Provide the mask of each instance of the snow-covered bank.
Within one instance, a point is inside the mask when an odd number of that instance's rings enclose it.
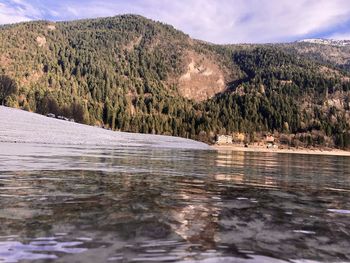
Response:
[[[41,144],[72,145],[116,146],[143,147],[179,148],[184,149],[210,149],[209,145],[191,140],[181,138],[166,136],[138,134],[111,131],[100,128],[75,123],[51,118],[37,114],[11,108],[0,106],[0,142],[34,143]]]

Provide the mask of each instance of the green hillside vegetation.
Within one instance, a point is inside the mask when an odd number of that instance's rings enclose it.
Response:
[[[217,134],[245,133],[248,141],[253,141],[263,134],[274,133],[284,143],[294,146],[302,145],[306,146],[319,145],[344,148],[350,147],[349,99],[350,81],[347,71],[347,66],[297,51],[296,47],[283,45],[240,45],[226,46],[214,45],[191,39],[186,35],[170,26],[138,16],[126,15],[110,18],[54,23],[44,21],[24,23],[0,27],[0,103],[43,114],[52,113],[74,119],[79,122],[123,131],[172,135],[212,142]],[[186,98],[180,91],[181,80],[188,70],[189,57],[197,59],[193,69],[203,80],[213,73],[196,64],[203,62],[216,69],[225,79],[225,89],[204,100]],[[198,93],[204,82],[197,82]]]

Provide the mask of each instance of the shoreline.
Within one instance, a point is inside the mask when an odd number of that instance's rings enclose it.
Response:
[[[219,151],[225,151],[246,152],[250,152],[269,153],[300,154],[313,155],[317,155],[340,156],[349,156],[350,158],[350,151],[346,151],[337,149],[317,149],[299,148],[277,149],[271,149],[259,146],[253,146],[245,147],[242,145],[220,145],[214,144],[216,145],[211,145],[212,148]]]

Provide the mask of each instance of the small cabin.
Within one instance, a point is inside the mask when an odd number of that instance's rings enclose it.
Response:
[[[278,149],[278,146],[276,144],[268,143],[267,146],[268,149]]]
[[[275,142],[276,142],[275,137],[271,135],[266,135],[265,138],[265,143],[267,148],[270,149],[277,149],[278,147]]]
[[[218,135],[217,138],[216,143],[219,144],[232,144],[233,142],[233,137],[229,135]]]
[[[270,144],[274,144],[275,143],[275,139],[274,136],[270,135],[266,135],[265,138],[265,143]]]

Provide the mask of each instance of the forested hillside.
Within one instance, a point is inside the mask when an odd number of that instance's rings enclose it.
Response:
[[[327,58],[327,49],[322,56],[297,47],[304,44],[276,45],[240,45],[220,46],[194,40],[170,26],[133,15],[126,15],[110,18],[54,23],[44,21],[24,23],[0,27],[0,103],[44,114],[52,113],[74,119],[79,122],[125,131],[173,135],[212,142],[217,134],[243,133],[246,141],[255,141],[261,134],[274,133],[284,143],[292,145],[322,145],[346,148],[350,146],[350,97],[350,82],[347,63],[337,63]],[[346,50],[340,56],[346,60]]]
[[[335,67],[343,71],[350,72],[350,45],[342,46],[330,45],[309,43],[305,42],[300,42],[298,43],[278,44],[277,46],[288,52],[319,62]]]

